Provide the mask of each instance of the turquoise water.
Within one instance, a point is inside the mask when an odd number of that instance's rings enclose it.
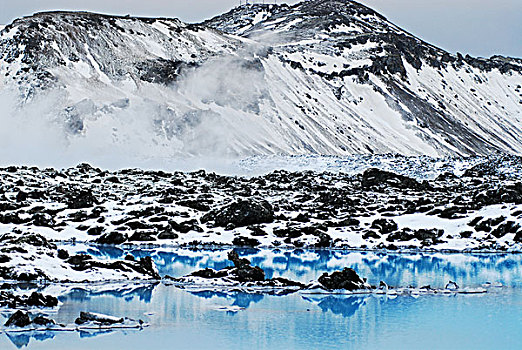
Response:
[[[151,325],[142,331],[115,331],[103,334],[55,333],[33,335],[23,334],[15,338],[0,334],[0,349],[14,349],[25,346],[38,349],[340,349],[522,349],[522,255],[413,254],[409,255],[385,255],[374,253],[246,250],[242,254],[265,269],[269,275],[287,277],[306,282],[326,271],[346,266],[355,268],[372,283],[383,279],[391,285],[430,285],[438,287],[451,279],[464,286],[478,286],[485,282],[502,282],[505,288],[491,288],[489,293],[480,295],[398,297],[393,299],[382,296],[325,296],[298,294],[279,296],[239,293],[191,292],[160,284],[100,292],[88,292],[79,288],[61,297],[62,304],[54,318],[59,321],[69,321],[85,310],[142,319]],[[182,249],[151,253],[160,267],[161,273],[177,276],[201,267],[220,267],[226,263],[226,251],[191,251]],[[114,259],[130,251],[99,251],[93,247],[91,253]],[[233,305],[245,308],[237,312],[220,311],[220,307]],[[149,254],[153,251],[135,250],[130,252],[137,256]]]

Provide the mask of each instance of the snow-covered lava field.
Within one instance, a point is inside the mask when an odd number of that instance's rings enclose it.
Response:
[[[436,159],[425,157],[369,156],[344,158],[344,171],[315,171],[311,170],[291,171],[280,170],[254,176],[226,176],[204,171],[180,172],[149,171],[134,169],[104,171],[85,164],[62,170],[25,167],[9,167],[0,169],[1,186],[0,243],[2,247],[0,271],[3,278],[18,280],[44,279],[53,280],[91,280],[97,276],[91,272],[106,268],[102,263],[90,263],[85,275],[65,272],[83,262],[69,258],[69,252],[53,250],[54,243],[72,242],[102,245],[142,245],[146,246],[291,248],[361,250],[469,252],[522,252],[522,205],[521,158],[508,156],[460,159]],[[154,278],[153,267],[141,269],[138,262],[125,262],[126,266],[112,267],[130,271],[124,278],[139,277],[140,272]],[[343,158],[321,158],[325,164],[342,164]],[[63,268],[63,260],[69,261]]]

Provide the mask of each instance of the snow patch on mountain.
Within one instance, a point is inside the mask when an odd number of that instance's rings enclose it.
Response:
[[[135,18],[64,12],[43,13],[17,20],[0,33],[0,121],[7,126],[0,131],[2,160],[47,164],[58,158],[68,160],[68,166],[80,161],[88,161],[112,168],[111,162],[137,166],[185,157],[242,158],[246,156],[274,154],[329,154],[336,155],[393,153],[437,156],[506,153],[522,154],[522,61],[500,57],[481,59],[451,54],[428,44],[395,26],[373,10],[351,1],[318,0],[292,5],[252,5],[240,7],[199,25],[185,24],[176,19]]]

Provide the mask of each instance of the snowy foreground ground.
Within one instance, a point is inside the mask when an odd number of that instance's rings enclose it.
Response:
[[[276,277],[229,249],[226,257],[232,264],[219,269],[207,268],[192,271],[184,276],[170,276],[158,269],[153,255],[125,254],[138,246],[148,251],[221,247],[300,248],[315,250],[376,250],[378,254],[408,252],[522,252],[522,158],[512,156],[457,159],[412,158],[396,156],[366,156],[349,158],[326,157],[252,158],[235,164],[242,176],[222,175],[207,171],[171,172],[133,169],[106,171],[84,164],[62,170],[13,166],[0,169],[0,309],[5,311],[6,322],[0,328],[11,339],[14,334],[29,332],[80,332],[116,329],[142,329],[149,325],[144,321],[95,313],[85,310],[59,324],[53,318],[53,311],[60,307],[63,294],[83,289],[95,292],[145,288],[159,284],[195,293],[246,293],[280,295],[299,293],[305,296],[313,294],[405,296],[475,294],[487,293],[503,284],[461,285],[451,281],[438,286],[372,284],[347,265],[308,281],[294,281],[283,276]],[[123,254],[108,258],[98,253],[102,249],[116,249]],[[240,310],[224,308],[228,313]]]

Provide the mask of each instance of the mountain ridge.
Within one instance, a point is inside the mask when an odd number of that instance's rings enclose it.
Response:
[[[49,113],[63,128],[69,144],[79,137],[89,138],[98,127],[117,129],[105,142],[111,145],[125,139],[132,143],[136,133],[122,118],[126,114],[141,122],[140,138],[146,138],[149,150],[142,156],[152,156],[161,152],[167,157],[180,155],[243,156],[269,154],[330,154],[337,155],[379,153],[438,156],[507,153],[522,154],[522,60],[497,56],[487,59],[448,53],[404,31],[370,8],[352,1],[316,0],[291,5],[249,5],[237,8],[199,24],[186,24],[176,19],[102,15],[82,12],[46,12],[16,20],[0,33],[0,84],[5,90],[15,87],[29,104],[37,95],[58,90],[59,101]]]

